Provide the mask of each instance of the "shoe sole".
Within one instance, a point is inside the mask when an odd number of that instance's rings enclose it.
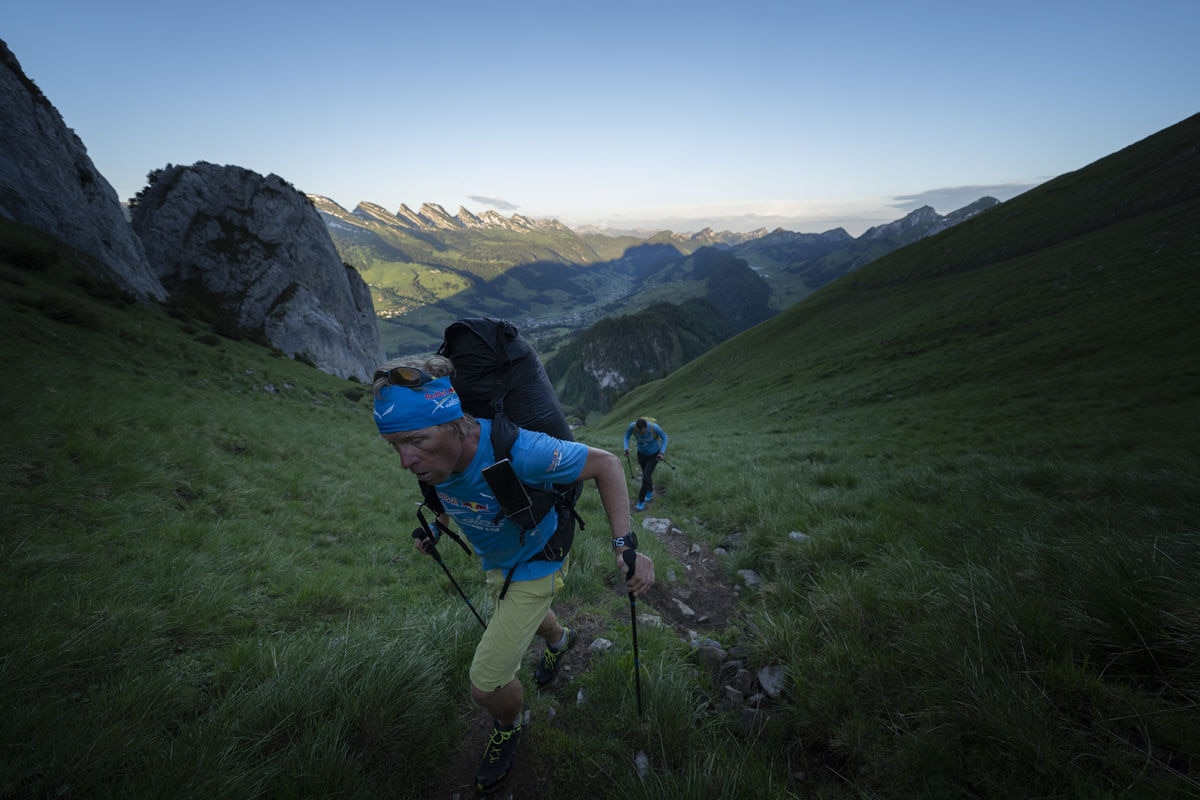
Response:
[[[475,784],[475,790],[477,794],[485,795],[495,791],[500,788],[510,774],[512,770],[511,766],[508,772],[507,772],[495,782],[491,784],[486,788],[477,782]]]

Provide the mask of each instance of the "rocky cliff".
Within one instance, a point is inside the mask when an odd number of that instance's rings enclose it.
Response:
[[[97,259],[106,278],[142,300],[163,300],[167,294],[147,261],[142,245],[127,223],[114,188],[94,167],[82,142],[32,80],[27,77],[4,41],[0,43],[0,215],[36,228]]]
[[[342,262],[320,216],[309,199],[277,175],[262,176],[244,168],[200,162],[189,167],[171,166],[155,171],[132,210],[132,223],[162,284],[171,293],[208,298],[216,316],[239,334],[262,338],[284,352],[331,374],[368,381],[372,370],[385,359],[369,289],[356,270]]]

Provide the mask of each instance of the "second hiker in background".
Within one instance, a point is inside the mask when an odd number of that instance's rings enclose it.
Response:
[[[642,475],[636,506],[637,511],[644,511],[645,503],[653,499],[653,489],[652,476],[657,463],[664,458],[668,442],[668,436],[661,426],[652,418],[643,417],[636,420],[628,426],[624,436],[624,454],[628,458],[631,438],[635,440],[639,467]]]

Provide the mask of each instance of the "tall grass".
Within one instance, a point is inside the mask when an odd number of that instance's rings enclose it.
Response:
[[[1185,797],[1200,794],[1196,757],[1200,749],[1200,572],[1196,565],[1200,500],[1190,489],[1200,477],[1200,466],[1188,446],[1116,447],[1112,458],[1077,461],[1039,446],[957,454],[891,452],[898,440],[873,434],[867,420],[810,431],[811,420],[798,419],[763,434],[725,422],[670,415],[673,458],[678,467],[663,501],[704,522],[688,531],[728,545],[732,531],[746,534],[729,568],[754,568],[767,580],[744,604],[743,626],[753,662],[784,664],[788,675],[787,699],[770,724],[795,772],[832,778],[832,785],[788,781],[760,792],[747,776],[739,790],[746,796],[839,796],[838,783],[873,796]],[[1002,438],[1010,443],[1029,438],[1014,423]],[[1174,434],[1193,442],[1181,416]],[[728,430],[728,445],[710,434],[713,429]],[[675,787],[683,797],[705,790]]]

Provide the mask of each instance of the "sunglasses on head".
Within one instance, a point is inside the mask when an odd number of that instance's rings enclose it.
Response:
[[[407,366],[400,366],[385,370],[377,370],[374,374],[374,383],[385,377],[390,385],[413,388],[422,386],[437,379],[433,376],[419,368]]]

